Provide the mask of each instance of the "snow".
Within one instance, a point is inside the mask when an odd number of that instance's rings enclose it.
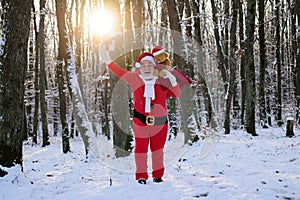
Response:
[[[23,173],[20,172],[20,167],[4,168],[9,172],[7,176],[0,178],[0,199],[7,200],[31,199],[35,200],[46,199],[62,199],[66,200],[81,199],[91,200],[126,199],[134,200],[139,199],[147,200],[164,199],[176,200],[205,199],[253,199],[257,200],[276,199],[287,199],[300,200],[300,149],[299,130],[295,130],[296,137],[290,138],[285,137],[285,132],[282,128],[257,129],[258,136],[254,137],[242,131],[233,131],[228,135],[221,135],[198,142],[191,146],[181,146],[182,137],[176,138],[166,144],[166,170],[163,183],[154,183],[149,179],[146,185],[141,185],[136,182],[134,176],[134,160],[132,155],[125,158],[115,158],[109,146],[110,144],[100,137],[98,148],[101,153],[86,160],[82,141],[78,138],[71,140],[71,153],[63,154],[61,148],[61,140],[57,137],[51,137],[51,146],[43,147],[24,144],[24,164]]]
[[[0,37],[0,56],[3,56],[4,52],[4,50],[5,40],[3,36],[1,39]]]
[[[286,120],[289,121],[293,121],[294,119],[294,117],[287,117]]]

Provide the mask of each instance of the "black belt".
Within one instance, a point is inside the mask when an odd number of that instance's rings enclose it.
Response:
[[[163,125],[167,123],[168,123],[167,116],[159,117],[149,116],[145,116],[144,114],[137,112],[139,111],[134,110],[134,114],[133,117],[138,119],[143,123],[147,125],[153,126],[153,125],[157,126],[159,125]]]

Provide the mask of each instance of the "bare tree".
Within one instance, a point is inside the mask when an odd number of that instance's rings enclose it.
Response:
[[[246,58],[244,51],[245,53],[245,44],[244,21],[244,14],[243,9],[244,1],[242,0],[243,1],[239,1],[238,7],[239,23],[239,43],[240,47],[239,51],[239,55],[241,55],[240,62],[240,69],[241,91],[241,125],[244,125],[245,123],[244,119],[245,117],[245,100],[246,96],[245,83],[246,82],[245,77],[245,56]]]
[[[282,81],[281,56],[281,47],[280,49],[281,44],[280,25],[280,5],[279,0],[276,0],[275,3],[275,15],[277,20],[276,21],[276,59],[277,77],[277,88],[276,97],[277,101],[276,106],[277,107],[276,112],[276,117],[277,123],[280,127],[283,123],[282,118]]]
[[[203,57],[204,53],[203,46],[203,39],[201,34],[201,30],[200,11],[200,3],[196,1],[191,1],[190,4],[194,18],[193,17],[194,34],[194,38],[200,48],[197,53],[197,64],[199,67],[199,74],[198,72],[200,86],[204,100],[205,110],[207,111],[207,115],[206,119],[207,123],[208,124],[213,128],[217,128],[217,123],[215,117],[215,112],[213,108],[212,100],[207,82],[204,71],[204,65],[205,65]],[[198,105],[200,105],[201,104],[200,99],[201,97],[199,93],[198,98]],[[201,106],[197,106],[199,107],[198,110]]]
[[[249,134],[256,135],[255,122],[255,113],[256,91],[255,76],[254,53],[254,37],[256,9],[256,0],[247,0],[247,6],[246,29],[247,30],[246,37],[246,51],[245,74],[245,80],[248,80],[245,82],[246,88],[245,86],[246,92],[245,90],[246,96],[245,94],[246,106],[246,130]]]
[[[296,0],[296,2],[295,0],[296,5],[295,9],[298,20],[297,30],[296,37],[297,44],[296,65],[296,71],[297,75],[296,80],[296,91],[297,103],[298,113],[299,115],[300,105],[300,2]],[[298,116],[297,115],[298,119],[298,124],[300,124],[300,117]]]
[[[22,141],[26,132],[25,125],[25,117],[24,94],[25,88],[24,84],[26,67],[28,63],[28,42],[30,25],[31,0],[26,0],[22,1],[18,0],[1,0],[1,6],[3,10],[1,19],[2,27],[2,37],[4,40],[4,45],[0,47],[1,48],[0,57],[0,83],[1,87],[0,92],[0,114],[1,118],[0,123],[0,165],[7,167],[10,167],[18,164],[22,165]],[[0,177],[5,175],[8,173],[0,169]]]
[[[46,146],[50,144],[49,137],[48,128],[47,113],[47,107],[45,95],[46,85],[46,78],[47,80],[45,69],[45,51],[44,42],[45,36],[44,31],[45,11],[45,0],[40,0],[40,9],[41,17],[40,15],[39,34],[38,40],[39,44],[40,56],[39,58],[40,62],[39,84],[40,88],[39,86],[40,96],[39,94],[40,100],[41,117],[42,125],[43,138],[42,147]]]
[[[65,86],[65,82],[63,70],[64,63],[67,59],[67,47],[68,41],[66,37],[66,30],[67,32],[65,21],[66,6],[66,2],[65,0],[59,1],[56,0],[56,7],[57,23],[59,34],[59,42],[58,53],[56,71],[57,75],[59,92],[60,106],[60,116],[62,127],[62,132],[63,152],[66,153],[70,151],[69,140],[69,132],[68,121],[67,112],[66,101]]]
[[[259,85],[259,100],[260,120],[260,125],[266,128],[268,123],[267,118],[266,104],[265,97],[265,84],[266,64],[266,56],[265,37],[265,32],[264,28],[265,24],[264,17],[265,19],[265,5],[264,0],[259,0],[258,4],[259,14],[259,20],[258,18],[259,24],[259,37],[260,57],[260,68]]]
[[[129,89],[125,82],[124,82],[114,75],[112,73],[110,81],[111,91],[119,95],[115,95],[112,104],[113,141],[115,151],[117,157],[129,156],[131,148],[130,142],[132,141],[132,136],[130,126],[130,117],[129,113],[130,109],[128,105],[129,99]],[[124,30],[125,34],[119,36],[123,39],[116,39],[115,41],[116,51],[112,52],[111,53],[112,58],[116,58],[114,61],[124,68],[128,69],[125,60],[126,56],[124,55],[129,52],[124,52],[125,46],[132,42],[129,40],[123,40],[126,35],[126,30]],[[105,9],[109,10],[115,14],[116,24],[120,24],[121,21],[125,19],[122,19],[120,13],[121,12],[119,3],[115,0],[111,1],[104,1]],[[126,17],[128,20],[128,13],[128,7],[131,1],[126,1],[125,4],[127,4]],[[127,21],[125,24],[127,29],[130,26]],[[128,112],[119,112],[124,109],[128,110]],[[120,26],[116,31],[117,32],[122,30]],[[120,51],[122,53],[120,56]],[[123,41],[125,41],[125,45]]]
[[[218,67],[221,73],[224,85],[225,91],[229,90],[228,89],[228,75],[227,71],[228,67],[226,61],[224,53],[225,51],[223,48],[221,41],[220,34],[219,26],[217,16],[218,9],[217,9],[215,0],[211,0],[212,10],[212,15],[214,26],[213,25],[214,29],[215,42],[217,50],[218,58]]]
[[[37,139],[39,127],[39,107],[40,103],[38,102],[40,101],[39,94],[39,42],[38,37],[39,39],[38,27],[36,17],[36,15],[35,14],[33,18],[34,22],[34,27],[35,45],[35,56],[34,75],[35,73],[34,82],[34,89],[35,93],[34,104],[34,108],[33,127],[33,132],[32,137],[33,143],[37,144]],[[35,8],[34,1],[32,1],[32,5],[33,11],[34,13],[36,9]]]
[[[231,109],[232,99],[234,95],[234,91],[236,83],[236,57],[235,53],[237,49],[236,43],[237,39],[236,40],[237,14],[237,8],[238,4],[237,0],[232,0],[232,8],[231,6],[232,14],[231,21],[230,26],[231,24],[230,31],[230,43],[229,62],[228,61],[229,69],[229,84],[227,96],[226,101],[226,108],[224,126],[225,130],[225,134],[229,134],[230,132],[230,113]]]
[[[83,1],[76,1],[76,14],[77,12],[76,18],[75,37],[76,48],[75,49],[75,55],[77,55],[75,58],[76,72],[78,76],[78,82],[82,92],[83,88],[82,66],[83,56],[83,41],[84,19],[84,10],[86,2],[86,0],[81,0]],[[74,137],[74,133],[75,131],[75,136],[77,132],[75,128],[73,130],[71,127],[71,131],[70,136],[73,137]],[[73,121],[75,120],[73,116],[75,115],[72,115],[72,124],[74,124]]]
[[[182,31],[180,25],[180,20],[176,5],[176,0],[169,0],[164,2],[166,2],[169,19],[170,27],[172,31],[172,35],[171,35],[175,50],[176,53],[173,54],[174,65],[178,67],[178,69],[182,71],[186,74],[188,74],[188,68],[184,59],[184,56],[177,52],[183,52],[184,47],[183,42],[183,36]],[[181,122],[182,130],[185,136],[184,142],[186,143],[194,141],[195,131],[195,127],[189,126],[192,122],[194,117],[193,110],[195,103],[192,97],[193,93],[188,86],[181,90],[180,104],[181,102],[181,113],[182,119],[186,119]]]

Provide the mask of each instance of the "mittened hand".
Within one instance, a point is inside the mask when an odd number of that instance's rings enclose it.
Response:
[[[106,44],[104,43],[102,43],[100,47],[100,55],[103,61],[107,64],[111,63],[111,59],[106,48]]]
[[[169,78],[170,82],[173,87],[177,85],[177,81],[175,76],[169,71],[165,69],[161,70],[166,74],[165,78]]]
[[[165,72],[162,70],[158,72],[159,77],[162,77],[163,78],[167,76],[166,72]]]

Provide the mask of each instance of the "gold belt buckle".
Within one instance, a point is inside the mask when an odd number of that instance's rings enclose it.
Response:
[[[155,117],[153,116],[146,116],[146,124],[152,126],[154,125],[155,121]]]

